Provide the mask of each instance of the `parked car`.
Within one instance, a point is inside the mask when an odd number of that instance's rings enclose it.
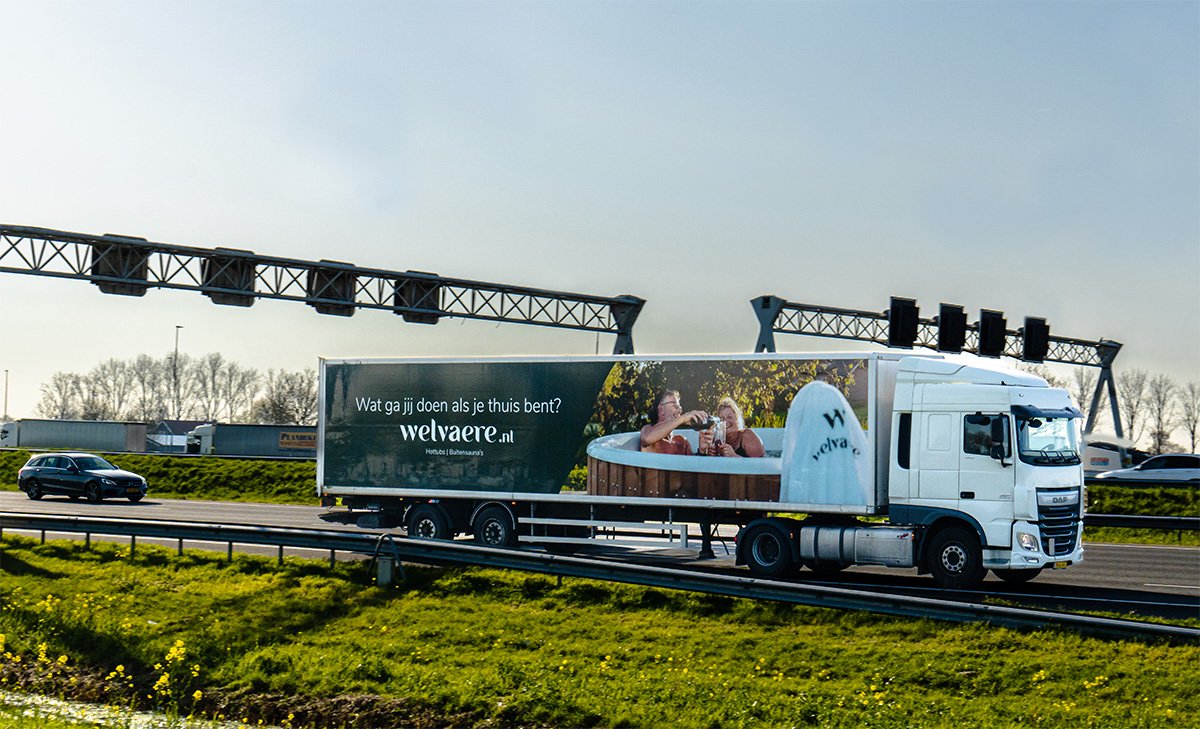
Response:
[[[45,495],[60,494],[75,499],[82,497],[93,503],[98,503],[105,498],[123,497],[136,504],[147,494],[147,481],[137,474],[120,469],[100,456],[87,453],[53,453],[33,456],[20,470],[18,476],[18,486],[31,500],[39,500]]]
[[[1187,482],[1200,483],[1200,454],[1167,454],[1152,457],[1131,468],[1113,470],[1098,474],[1094,477],[1099,481],[1160,482]]]

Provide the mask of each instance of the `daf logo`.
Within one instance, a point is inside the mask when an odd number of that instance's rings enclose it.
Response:
[[[1059,504],[1074,501],[1072,497],[1059,496],[1057,497],[1052,497],[1051,502],[1054,504]]]

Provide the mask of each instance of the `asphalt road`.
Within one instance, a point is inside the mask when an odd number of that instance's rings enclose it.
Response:
[[[1052,601],[1069,600],[1076,608],[1123,612],[1138,604],[1160,604],[1172,607],[1173,613],[1200,618],[1200,548],[1086,543],[1084,563],[1063,570],[1047,571],[1026,585],[1005,585],[989,574],[984,593],[1009,594]],[[358,530],[322,519],[327,510],[317,506],[277,505],[156,499],[151,496],[136,505],[122,500],[109,500],[97,505],[55,496],[32,502],[19,492],[0,492],[0,511],[114,517],[307,528]],[[927,577],[917,577],[915,570],[862,567],[847,569],[837,579],[837,584],[864,586],[874,585],[909,592],[935,589]],[[642,551],[599,550],[606,556],[713,569],[733,569],[733,559],[717,544],[718,560],[699,562],[689,553],[678,550],[664,551],[657,557]],[[801,572],[801,579],[817,581],[812,573]],[[722,532],[731,536],[734,531],[726,526]]]

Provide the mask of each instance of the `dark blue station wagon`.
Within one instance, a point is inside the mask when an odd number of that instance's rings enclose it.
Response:
[[[18,486],[32,500],[39,500],[45,495],[59,494],[69,496],[73,500],[83,497],[92,503],[98,503],[105,498],[123,497],[136,504],[147,494],[147,483],[144,478],[134,473],[120,469],[100,456],[87,453],[53,453],[33,456],[20,470],[18,476]]]

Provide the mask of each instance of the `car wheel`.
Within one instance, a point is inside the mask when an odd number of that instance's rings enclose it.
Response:
[[[938,532],[931,541],[927,555],[928,566],[935,582],[940,587],[951,589],[963,589],[975,587],[982,581],[987,572],[982,563],[982,549],[978,538],[974,532],[962,527],[951,527]]]
[[[517,536],[514,527],[513,520],[506,509],[500,506],[491,506],[484,509],[475,520],[473,531],[475,541],[482,545],[494,547],[512,547],[517,545]]]
[[[132,503],[138,503],[143,499],[144,495],[139,493],[140,494],[132,494],[127,496],[128,500]]]
[[[99,503],[104,499],[99,484],[92,482],[94,483],[89,483],[85,486],[84,495],[88,502],[95,504]]]
[[[792,556],[791,545],[788,535],[783,529],[773,524],[766,523],[750,527],[739,541],[745,540],[745,560],[752,574],[759,577],[777,578],[794,573],[796,569]]]
[[[26,487],[26,491],[27,497],[31,500],[40,500],[44,494],[40,485],[36,480],[31,480]]]
[[[443,509],[435,505],[429,504],[419,504],[411,508],[407,520],[407,533],[410,538],[427,539],[452,539],[453,535],[449,526],[449,521]]]

